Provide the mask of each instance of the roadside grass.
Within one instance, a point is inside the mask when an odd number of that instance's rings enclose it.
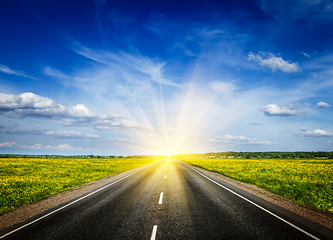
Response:
[[[259,159],[261,160],[251,159],[185,159],[179,159],[195,166],[224,175],[231,178],[244,182],[252,184],[296,201],[299,205],[307,205],[318,209],[324,212],[333,213],[333,160],[297,160],[293,159],[289,160]]]
[[[20,206],[29,204],[55,194],[83,184],[97,180],[107,176],[112,175],[142,166],[157,160],[155,159],[137,159],[133,158],[111,159],[103,159],[99,158],[93,159],[44,159],[28,158],[24,159],[20,158],[0,158],[0,215]]]

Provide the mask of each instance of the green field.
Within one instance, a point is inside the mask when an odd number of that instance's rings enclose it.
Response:
[[[177,158],[180,160],[190,163],[195,166],[224,175],[231,178],[244,182],[253,184],[259,187],[294,200],[299,204],[314,207],[324,212],[333,213],[333,160],[297,160],[295,159],[287,160],[259,159],[261,160],[249,159],[199,159]]]
[[[113,158],[101,159],[103,158],[89,159],[60,159],[16,158],[0,158],[0,215],[20,206],[29,204],[42,199],[46,197],[95,180],[100,179],[106,176],[112,175],[156,161],[156,159],[152,158],[137,159],[133,158],[120,158],[122,159]]]

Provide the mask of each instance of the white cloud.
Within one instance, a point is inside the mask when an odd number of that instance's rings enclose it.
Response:
[[[248,60],[257,62],[259,65],[264,66],[270,68],[273,72],[277,70],[281,70],[283,72],[296,72],[300,71],[299,66],[298,68],[298,63],[291,63],[290,61],[286,61],[281,58],[282,57],[276,57],[273,53],[269,53],[267,58],[263,58],[264,54],[265,56],[267,54],[261,53],[254,55],[251,51],[248,55]]]
[[[60,138],[100,138],[99,136],[92,134],[85,134],[78,131],[63,131],[65,130],[59,131],[55,131],[39,128],[29,129],[31,130],[25,129],[20,129],[10,125],[4,125],[0,124],[0,133],[15,134],[26,134],[45,135]]]
[[[72,138],[99,138],[99,136],[92,134],[84,134],[80,132],[76,131],[46,131],[45,134],[53,137],[57,137]]]
[[[303,55],[308,58],[311,58],[311,55],[304,52],[302,52]]]
[[[11,117],[33,117],[56,118],[94,118],[102,117],[97,114],[93,112],[85,106],[81,104],[71,107],[67,107],[61,104],[57,104],[54,100],[31,93],[23,93],[19,95],[15,95],[0,93],[0,112],[11,112],[4,116]]]
[[[297,134],[298,136],[313,137],[333,137],[333,133],[332,132],[328,132],[324,130],[318,129],[316,129],[312,131],[310,131],[304,128],[301,128],[299,132]]]
[[[92,97],[96,102],[103,101],[107,104],[113,104],[118,111],[124,110],[128,113],[129,108],[134,108],[139,105],[145,111],[148,104],[150,109],[153,104],[164,99],[159,96],[162,88],[169,90],[181,91],[183,86],[172,79],[180,80],[179,74],[170,77],[166,74],[172,74],[174,71],[164,71],[168,63],[157,58],[151,58],[137,54],[132,54],[121,52],[117,53],[106,51],[89,49],[80,46],[73,50],[73,51],[90,59],[97,61],[83,68],[75,69],[70,73],[66,73],[50,67],[44,68],[44,74],[53,78],[65,86],[74,87],[84,91],[87,95]],[[134,116],[141,119],[141,116]]]
[[[19,71],[13,70],[8,67],[1,64],[0,65],[0,71],[8,74],[20,76],[33,79],[37,79],[33,77],[26,74],[22,71]]]
[[[28,92],[18,95],[14,95],[10,94],[0,93],[0,112],[3,111],[9,111],[17,109],[35,109],[54,108],[58,106],[58,104],[54,101],[46,97],[42,97],[33,93],[29,92]]]
[[[26,129],[19,129],[10,125],[4,125],[0,124],[0,133],[4,133],[17,134],[22,134],[29,133],[30,131]]]
[[[139,54],[133,55],[123,52],[117,53],[93,50],[78,44],[79,48],[74,50],[76,53],[100,63],[104,64],[114,69],[121,69],[122,72],[131,72],[134,74],[143,74],[149,77],[150,80],[160,83],[170,85],[177,87],[181,87],[172,81],[167,79],[163,76],[164,68],[166,63],[157,59],[151,59],[147,57],[143,56]]]
[[[14,142],[2,142],[4,143],[0,143],[0,147],[5,148],[13,148],[30,149],[42,149],[42,145],[37,143],[37,144],[29,146],[25,145],[19,145],[18,143]]]
[[[97,114],[82,104],[78,104],[72,107],[67,107],[61,104],[57,104],[54,100],[31,93],[23,93],[19,95],[15,95],[0,93],[0,114],[3,113],[5,117],[18,118],[30,117],[60,119],[59,124],[69,126],[87,126],[94,127],[98,129],[123,128],[148,129],[148,125],[138,123],[134,121],[126,119],[116,114],[111,115],[101,114]],[[65,132],[61,133],[65,136]]]
[[[318,108],[326,108],[331,106],[327,103],[325,102],[318,102],[317,105]]]
[[[295,111],[293,105],[285,106],[281,107],[276,105],[277,104],[269,104],[267,105],[261,109],[267,116],[283,116],[285,117],[290,116],[294,116],[305,112]]]
[[[67,150],[72,150],[74,149],[79,150],[83,148],[79,147],[73,147],[68,144],[60,144],[57,146],[55,146],[49,145],[44,148],[47,149],[58,150],[62,151]]]
[[[102,117],[101,115],[94,113],[88,109],[88,108],[81,104],[71,107],[66,107],[62,105],[58,104],[58,106],[56,107],[25,109],[16,108],[18,109],[11,109],[12,111],[4,116],[13,118],[18,117],[22,118],[26,117],[47,118],[52,118],[56,119],[63,118],[75,118],[73,119],[82,118],[98,118]]]
[[[59,144],[58,146],[54,146],[50,145],[44,146],[38,143],[33,145],[27,146],[29,145],[19,145],[18,143],[14,142],[2,142],[4,143],[0,143],[0,147],[3,148],[12,148],[29,149],[38,150],[47,149],[64,151],[65,150],[80,150],[84,149],[81,147],[72,147],[71,145],[67,144]]]
[[[96,128],[94,129],[102,130],[106,130],[114,128],[118,129],[122,128],[123,129],[150,129],[150,126],[149,126],[145,124],[141,124],[134,121],[123,119],[91,119],[79,118],[77,119],[65,119],[61,121],[59,121],[59,124],[67,126],[90,126]]]
[[[225,135],[223,136],[218,136],[214,138],[210,138],[209,141],[213,142],[224,143],[243,144],[248,144],[265,145],[271,145],[271,143],[267,141],[260,141],[255,138],[250,138],[240,135]]]
[[[72,77],[69,75],[67,75],[56,69],[49,67],[45,67],[43,71],[44,74],[55,78],[57,79],[66,86],[69,85],[67,82],[70,81]]]
[[[29,146],[25,145],[18,145],[19,148],[26,149],[40,150],[44,147],[40,144],[38,142],[37,144]]]
[[[226,96],[230,96],[236,90],[236,86],[233,83],[220,81],[213,81],[212,83],[211,81],[209,85],[211,89],[217,92]]]
[[[20,146],[15,142],[2,142],[4,143],[0,143],[0,147],[5,148],[12,148]]]

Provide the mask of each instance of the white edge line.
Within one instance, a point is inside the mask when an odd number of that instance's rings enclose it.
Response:
[[[190,168],[199,174],[206,178],[212,182],[225,189],[239,197],[245,200],[255,206],[270,214],[275,217],[291,226],[309,236],[310,237],[314,238],[312,239],[320,240],[320,239],[293,224],[277,215],[264,208],[248,199],[242,196],[228,188],[210,178],[191,167],[188,168]]]
[[[1,239],[7,236],[24,228],[36,222],[53,214],[75,203],[92,195],[114,184],[130,176],[146,167],[147,167],[152,164],[149,164],[130,174],[115,181],[93,192],[78,199],[66,205],[51,212],[22,226],[13,230],[12,231],[1,236],[0,235],[0,239]]]
[[[152,234],[150,240],[155,240],[156,236],[157,229],[157,225],[154,225],[153,227]]]
[[[163,192],[161,192],[160,195],[159,199],[159,203],[157,204],[162,204],[163,196]]]

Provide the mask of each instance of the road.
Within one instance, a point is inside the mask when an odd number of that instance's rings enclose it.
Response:
[[[1,231],[0,235],[5,239],[31,239],[35,240],[60,239],[154,239],[263,239],[333,239],[333,232],[243,191],[222,181],[206,175],[179,161],[166,159],[152,164],[124,178],[105,186],[96,192],[89,192],[84,196],[51,209],[17,226]]]

